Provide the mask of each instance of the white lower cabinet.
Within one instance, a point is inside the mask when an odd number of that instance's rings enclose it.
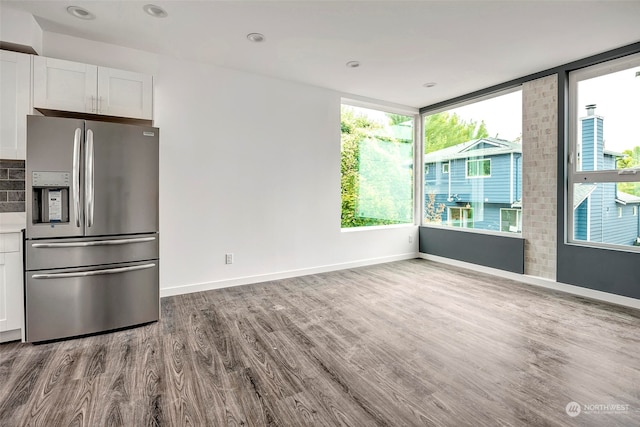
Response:
[[[23,279],[22,256],[22,235],[18,232],[0,233],[0,342],[2,342],[21,339],[21,333],[23,321]]]

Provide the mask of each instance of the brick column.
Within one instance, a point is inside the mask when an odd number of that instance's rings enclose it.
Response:
[[[527,82],[523,86],[523,196],[522,200],[523,220],[523,237],[525,241],[525,274],[556,280],[557,240],[557,119],[558,115],[557,92],[557,74]]]

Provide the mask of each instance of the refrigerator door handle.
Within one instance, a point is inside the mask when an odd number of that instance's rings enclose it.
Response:
[[[37,279],[54,279],[63,278],[84,277],[98,275],[115,274],[147,269],[155,267],[156,263],[150,263],[141,265],[98,270],[64,273],[38,274],[33,274],[30,278]]]
[[[53,243],[36,243],[32,244],[32,248],[57,248],[80,247],[102,246],[113,245],[120,245],[136,243],[140,243],[153,241],[157,238],[153,237],[146,237],[142,238],[119,239],[115,240],[107,240],[84,242],[75,242]]]
[[[86,133],[87,142],[86,144],[85,167],[85,199],[86,221],[87,227],[91,227],[93,224],[94,202],[94,159],[93,136],[93,131],[89,128]]]
[[[74,137],[73,160],[73,202],[75,219],[76,227],[80,227],[81,223],[80,212],[81,208],[80,203],[80,140],[82,131],[80,128],[76,128]]]

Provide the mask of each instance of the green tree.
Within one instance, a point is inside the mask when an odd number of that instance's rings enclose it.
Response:
[[[424,222],[430,223],[441,224],[442,222],[442,216],[447,206],[443,203],[436,203],[436,196],[434,192],[429,192],[425,200],[425,207]]]
[[[405,207],[406,203],[394,203],[397,197],[397,188],[403,187],[403,180],[412,175],[412,169],[402,167],[402,161],[411,151],[411,136],[409,142],[395,135],[407,133],[400,124],[408,121],[410,117],[397,115],[387,123],[375,121],[347,106],[343,106],[341,117],[341,204],[341,226],[345,228],[372,225],[383,225],[404,222],[392,218],[402,218],[411,215],[412,206]],[[386,218],[367,216],[363,204],[371,211],[385,214]],[[391,172],[384,165],[401,165]]]
[[[622,152],[625,155],[617,160],[617,168],[620,169],[638,167],[640,166],[640,146],[637,146],[632,149],[628,149]],[[618,192],[619,191],[640,197],[640,183],[636,182],[622,182],[617,185]]]
[[[623,151],[623,157],[617,159],[617,169],[629,168],[633,167],[640,166],[640,146],[637,146],[632,149],[628,149]]]
[[[473,120],[466,121],[462,119],[455,113],[441,112],[426,117],[425,122],[425,153],[429,153],[474,139],[484,138],[489,136],[484,120],[479,123]]]
[[[389,113],[385,113],[389,120],[389,124],[393,126],[395,125],[399,125],[406,122],[411,119],[411,117],[404,115]]]
[[[344,106],[343,105],[341,113],[341,220],[341,226],[345,228],[363,225],[360,218],[356,215],[357,210],[358,194],[360,185],[359,172],[359,164],[360,158],[359,141],[364,138],[374,129],[380,128],[379,124],[369,120],[366,116],[357,114],[354,109]]]

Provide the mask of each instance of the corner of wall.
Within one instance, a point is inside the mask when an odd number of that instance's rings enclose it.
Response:
[[[557,154],[558,102],[557,98],[558,82],[557,73],[523,83],[523,201],[523,209],[526,213],[523,217],[523,237],[525,241],[525,274],[555,280],[556,276],[557,241]]]

